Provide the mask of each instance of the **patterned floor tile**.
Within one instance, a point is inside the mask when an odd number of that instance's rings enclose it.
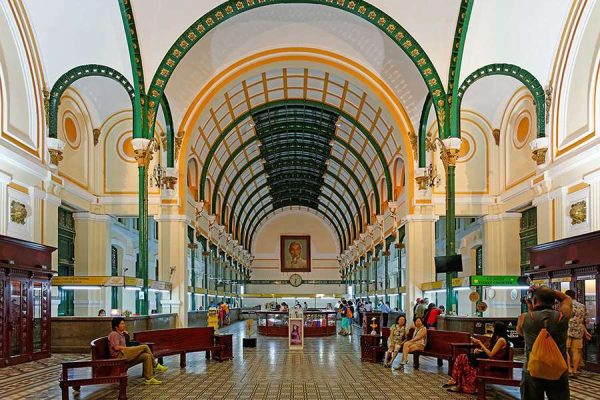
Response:
[[[165,399],[272,400],[346,400],[459,399],[474,399],[473,396],[449,393],[440,387],[447,380],[446,367],[439,368],[433,359],[423,358],[420,370],[414,370],[409,366],[403,371],[393,371],[383,368],[380,364],[362,363],[359,358],[359,341],[357,336],[349,337],[306,338],[304,351],[288,351],[286,339],[259,337],[257,348],[246,349],[241,346],[244,324],[235,324],[226,329],[234,334],[234,360],[221,363],[206,360],[201,353],[188,355],[188,367],[180,370],[178,357],[166,357],[165,364],[171,368],[161,376],[163,386],[145,386],[141,377],[141,366],[134,367],[129,373],[128,398],[133,400],[155,398]],[[77,354],[62,355],[58,354],[48,359],[12,367],[0,369],[0,400],[55,399],[61,398],[58,383],[61,362],[87,358],[87,355]],[[587,400],[599,398],[589,392],[600,392],[600,375],[585,373],[580,378],[571,381],[572,399]],[[77,400],[116,399],[118,391],[116,384],[103,386],[83,387]],[[506,399],[518,398],[518,388],[503,390],[491,390],[489,398]]]

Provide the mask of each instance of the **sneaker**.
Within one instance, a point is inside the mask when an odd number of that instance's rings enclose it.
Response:
[[[154,371],[160,373],[164,372],[168,370],[168,367],[165,366],[160,364],[156,364],[158,365],[154,368]]]
[[[151,377],[153,378],[144,381],[144,384],[149,385],[160,385],[162,382],[158,380],[154,377]]]

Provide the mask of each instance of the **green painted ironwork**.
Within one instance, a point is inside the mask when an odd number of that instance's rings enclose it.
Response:
[[[145,93],[144,73],[143,70],[141,54],[135,21],[131,4],[129,0],[119,0],[119,5],[128,44],[133,75],[136,78],[133,80],[137,82],[136,95],[139,99],[139,95]]]
[[[453,128],[460,128],[460,122],[458,125],[453,122],[460,118],[460,101],[453,101],[458,95],[459,89],[456,80],[459,79],[461,73],[462,57],[466,41],[470,17],[474,0],[462,0],[460,6],[459,14],[456,26],[451,56],[448,80],[448,103],[450,104],[451,132],[446,132],[446,136],[439,136],[443,139],[449,136],[460,137],[460,132]]]
[[[373,190],[375,202],[375,208],[376,214],[380,214],[380,198],[378,188],[374,177],[368,165],[356,150],[340,138],[335,137],[334,140],[346,148],[357,160],[364,170],[371,184]],[[228,167],[242,150],[259,139],[255,135],[234,151],[223,165],[215,183],[212,204],[216,204],[217,200],[217,194],[224,175]],[[224,215],[225,207],[228,203],[229,194],[238,178],[242,175],[244,171],[254,163],[261,159],[260,155],[251,160],[239,170],[230,183],[224,198],[221,215]],[[368,197],[355,173],[343,162],[331,154],[329,159],[336,162],[345,169],[348,174],[355,180],[365,199]],[[365,200],[365,204],[367,211],[367,219],[369,220],[371,216],[369,202]],[[229,224],[231,227],[231,218]]]
[[[140,216],[138,223],[139,241],[139,253],[140,277],[143,281],[143,287],[141,293],[143,293],[143,299],[141,299],[140,310],[140,315],[148,315],[149,300],[148,279],[148,244],[149,240],[148,223],[148,185],[147,167],[143,166],[138,166],[138,173],[139,201],[138,215]]]
[[[363,0],[230,0],[222,3],[198,19],[184,32],[178,38],[165,55],[154,76],[149,91],[148,112],[150,125],[153,131],[157,107],[165,88],[177,67],[188,52],[211,30],[233,17],[247,11],[261,7],[277,4],[297,3],[321,5],[335,8],[349,12],[373,25],[391,39],[409,58],[417,68],[434,100],[434,105],[438,117],[440,133],[444,138],[449,127],[446,118],[448,111],[447,97],[439,75],[430,59],[417,40],[396,21],[380,9]]]
[[[126,91],[132,102],[132,108],[135,103],[135,93],[133,85],[119,72],[109,67],[97,64],[89,64],[76,67],[63,74],[56,82],[52,88],[49,97],[49,137],[57,138],[58,112],[60,98],[67,88],[76,81],[82,78],[96,76],[110,78],[121,84]],[[135,126],[134,131],[135,134]]]
[[[237,194],[233,203],[230,209],[230,213],[228,225],[229,230],[232,231],[233,225],[233,219],[235,210],[241,194],[260,177],[265,175],[266,171],[263,170],[254,176],[244,184],[242,188]],[[358,213],[359,219],[359,230],[362,230],[364,226],[364,222],[360,213],[360,209],[355,197],[351,198]],[[328,172],[325,174],[332,177],[349,193],[351,193],[346,183],[342,181],[339,177]],[[366,195],[363,194],[366,200]],[[248,198],[252,198],[249,195]]]
[[[196,279],[195,262],[197,246],[195,243],[195,238],[194,229],[188,225],[187,234],[190,245],[189,247],[191,254],[191,263],[190,267],[191,271],[191,280],[190,284],[191,288],[191,309],[192,311],[196,310],[195,291],[196,283]]]
[[[269,192],[264,195],[252,205],[252,207],[247,211],[246,216],[242,222],[242,213],[247,205],[249,199],[254,198],[260,191],[268,186],[268,184],[264,184],[255,190],[248,198],[241,208],[238,218],[240,229],[240,237],[247,249],[251,247],[248,238],[252,235],[247,235],[254,221],[259,214],[252,214],[258,204],[270,197],[274,194],[277,196],[278,192]],[[338,225],[332,224],[335,226],[341,226],[340,222],[335,215],[336,215],[330,208],[322,204],[316,204],[312,198],[306,198],[299,194],[298,198],[310,203],[311,208],[317,209],[321,206],[331,213],[331,217],[337,220]],[[328,197],[327,199],[332,203],[343,219],[347,234],[349,235],[350,231],[350,225],[343,211],[338,204]],[[273,203],[275,209],[291,205],[300,205],[300,202],[296,203],[281,205],[277,207]],[[340,238],[344,238],[344,244],[350,241],[349,237],[345,235],[340,235]],[[252,219],[248,225],[248,230],[246,230],[248,219],[252,215]],[[342,248],[345,248],[345,244]]]
[[[388,166],[389,165],[380,146],[368,130],[351,115],[330,105],[308,100],[280,100],[258,106],[245,112],[239,116],[224,128],[211,147],[209,151],[200,176],[200,199],[205,201],[205,187],[209,168],[213,158],[220,145],[235,127],[255,113],[275,107],[286,106],[294,106],[298,105],[316,107],[338,114],[354,125],[364,136],[372,146],[381,164],[385,176],[388,196],[387,201],[393,201],[393,196],[392,181]],[[354,151],[351,151],[356,158],[362,160],[361,156],[356,150],[349,146]],[[370,172],[370,168],[367,164],[365,170]],[[379,202],[379,195],[375,200]]]
[[[175,138],[173,120],[171,110],[166,95],[162,95],[160,104],[164,114],[167,143],[167,147],[166,151],[167,157],[167,167],[174,167],[175,152],[174,141]]]
[[[463,82],[458,90],[457,97],[457,106],[459,110],[462,100],[467,89],[476,81],[487,76],[498,75],[513,77],[522,83],[530,92],[534,99],[536,108],[537,120],[538,137],[545,137],[545,94],[544,89],[536,78],[530,73],[524,69],[512,64],[499,64],[490,64],[480,68],[469,75]],[[456,132],[460,132],[460,117],[452,121],[453,125],[452,130]]]
[[[330,160],[336,163],[349,174],[356,184],[361,194],[365,208],[367,217],[370,218],[370,207],[367,195],[360,181],[354,172],[348,166],[335,156],[330,156]],[[240,169],[229,184],[227,191],[223,199],[223,203],[221,213],[222,218],[224,218],[225,214],[226,205],[230,203],[228,201],[232,190],[236,183],[238,178],[243,175],[246,169],[261,159],[261,157],[257,156],[251,160]],[[237,193],[233,204],[231,208],[229,222],[222,220],[221,223],[227,222],[227,224],[229,231],[233,231],[233,225],[234,211],[238,201],[240,194],[244,192],[251,183],[255,181],[258,176],[262,175],[262,173],[254,176],[248,181],[244,185]],[[339,180],[339,178],[328,171],[327,172],[337,180]],[[363,227],[368,221],[363,221],[361,224],[361,230]],[[217,185],[215,185],[215,190],[217,189]],[[377,191],[375,195],[379,195]]]
[[[328,207],[324,207],[331,215],[318,208],[314,208],[314,206],[307,201],[306,203],[298,202],[294,205],[300,206],[304,206],[310,208],[324,216],[329,222],[338,235],[338,239],[341,250],[347,246],[346,239],[340,232],[337,227],[342,225],[335,214]],[[264,213],[260,218],[254,226],[252,232],[250,232],[246,245],[249,250],[254,239],[254,235],[261,224],[269,215],[268,213]],[[275,208],[271,210],[273,212],[279,209],[287,207],[287,205],[283,205],[278,208]]]
[[[461,73],[462,57],[465,45],[472,8],[473,4],[473,0],[462,0],[460,7],[453,45],[449,73],[448,100],[451,104],[451,109],[450,118],[451,130],[443,135],[440,132],[439,137],[443,139],[449,136],[456,137],[461,137],[460,124],[460,108],[462,96],[461,94],[462,85],[460,89],[456,84],[456,79],[459,79]],[[446,255],[452,255],[456,254],[455,235],[456,228],[455,211],[455,165],[448,165],[446,168],[446,177],[447,181],[446,192]],[[446,305],[447,309],[458,313],[456,292],[452,289],[452,279],[457,277],[457,273],[446,273]]]
[[[428,119],[432,105],[432,98],[429,93],[426,97],[421,114],[420,119],[418,141],[418,166],[422,168],[426,167],[426,147],[427,127]]]

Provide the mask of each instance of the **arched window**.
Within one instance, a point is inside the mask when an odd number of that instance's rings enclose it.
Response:
[[[374,192],[371,192],[369,200],[370,207],[371,213],[370,220],[369,222],[371,223],[375,221],[376,210],[375,207],[375,196]]]
[[[386,181],[385,177],[383,177],[380,182],[381,204],[382,205],[381,209],[382,215],[387,209],[387,195],[388,197]]]
[[[212,191],[212,185],[211,181],[207,177],[206,184],[205,195],[204,199],[205,203],[204,202],[205,209],[209,212],[211,211]]]
[[[187,170],[187,186],[190,193],[195,200],[198,201],[199,194],[198,181],[198,165],[197,161],[193,158],[188,161]]]
[[[400,197],[404,191],[405,185],[405,167],[404,162],[402,158],[397,158],[394,163],[393,175],[394,181],[394,200]]]

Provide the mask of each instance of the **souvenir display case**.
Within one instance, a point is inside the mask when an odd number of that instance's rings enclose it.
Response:
[[[314,337],[336,335],[336,311],[308,311],[304,313],[304,337]],[[288,337],[289,312],[269,311],[257,311],[258,327],[258,334],[266,336]]]
[[[266,336],[288,337],[288,330],[289,316],[288,312],[272,311],[257,311],[258,321],[258,334]]]
[[[336,335],[336,311],[307,311],[304,315],[304,336],[309,337],[314,337]]]

